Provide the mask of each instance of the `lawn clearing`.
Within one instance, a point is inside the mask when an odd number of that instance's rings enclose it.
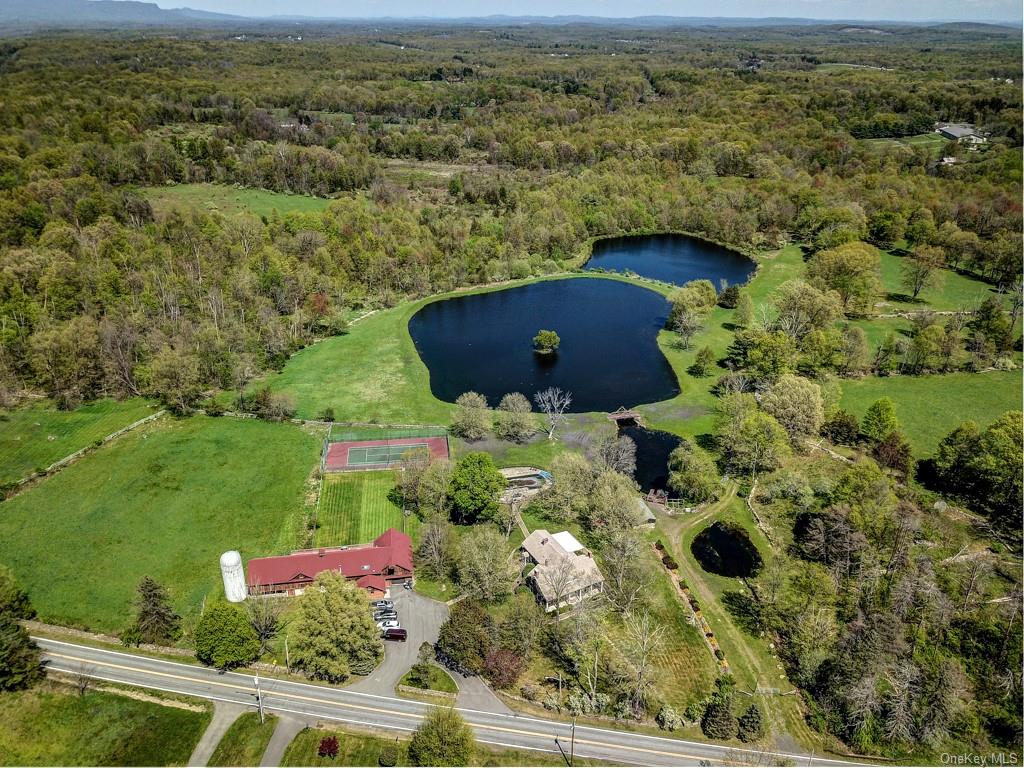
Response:
[[[45,402],[0,413],[0,485],[22,479],[38,469],[44,469],[53,463],[156,411],[156,407],[141,398],[119,401],[108,399],[99,400],[72,411],[62,411]]]
[[[401,507],[393,502],[389,496],[394,487],[394,472],[390,470],[341,473],[324,477],[317,513],[318,528],[316,535],[316,546],[321,547],[368,543],[389,528],[396,528],[414,536],[419,522],[415,515],[404,516]]]
[[[196,711],[139,700],[107,692],[92,690],[81,696],[68,687],[45,683],[30,690],[0,694],[0,765],[10,766],[49,765],[150,766],[185,765],[211,717],[209,711]]]
[[[204,598],[214,597],[222,591],[218,559],[224,550],[239,549],[244,559],[287,551],[295,546],[301,515],[305,480],[317,463],[322,436],[290,424],[275,424],[245,419],[194,417],[177,421],[166,417],[127,434],[4,504],[0,516],[0,561],[11,567],[30,593],[43,621],[117,633],[128,624],[135,587],[143,576],[150,575],[170,590],[176,609],[184,615],[195,614]]]
[[[140,191],[150,203],[156,215],[164,215],[175,209],[196,209],[208,212],[218,212],[229,215],[241,213],[250,213],[257,216],[268,217],[275,211],[283,215],[289,213],[313,213],[325,210],[331,201],[327,199],[305,195],[278,193],[263,190],[240,188],[224,185],[197,183],[144,188]]]
[[[382,750],[389,745],[397,748],[397,765],[402,766],[410,765],[407,753],[408,738],[374,736],[335,729],[307,728],[298,734],[287,749],[282,760],[281,766],[377,766]],[[561,766],[565,764],[560,754],[523,750],[490,748],[484,744],[478,744],[473,765],[502,766]],[[321,740],[330,736],[338,737],[339,752],[336,758],[326,758],[318,756],[318,747]],[[577,758],[575,764],[583,766],[603,764],[597,761]]]
[[[875,305],[875,310],[882,313],[900,311],[917,311],[928,310],[943,311],[967,309],[975,309],[986,298],[995,294],[994,287],[986,282],[952,270],[941,269],[937,287],[924,289],[916,301],[911,299],[906,288],[902,283],[902,268],[908,258],[885,251],[881,251],[881,274],[886,297]]]
[[[956,373],[935,375],[876,377],[842,381],[843,394],[839,405],[861,419],[872,402],[882,397],[889,397],[895,404],[897,416],[916,457],[921,458],[933,454],[941,439],[963,421],[972,420],[984,427],[1007,411],[1021,409],[1022,373],[1017,370],[1004,372]]]
[[[258,766],[277,724],[277,716],[267,715],[265,722],[261,724],[259,714],[255,712],[243,712],[232,724],[222,738],[213,754],[208,762],[209,766]]]

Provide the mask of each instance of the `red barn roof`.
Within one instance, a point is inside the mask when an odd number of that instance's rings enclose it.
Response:
[[[277,585],[294,584],[310,582],[320,573],[327,570],[339,571],[348,578],[359,579],[365,576],[404,578],[413,572],[412,543],[409,536],[393,528],[386,531],[370,544],[339,548],[297,551],[288,555],[251,559],[248,564],[248,582],[251,587],[271,588]]]

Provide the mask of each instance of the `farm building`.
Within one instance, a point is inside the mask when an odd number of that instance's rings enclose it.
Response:
[[[959,143],[968,145],[972,148],[976,148],[976,145],[984,144],[987,140],[973,125],[965,123],[937,123],[935,130],[945,138]]]
[[[546,612],[550,612],[559,607],[576,603],[592,593],[603,591],[603,578],[591,553],[568,531],[552,534],[545,530],[539,529],[532,532],[522,543],[523,562],[536,564],[526,579]]]
[[[386,597],[391,584],[408,580],[413,574],[412,542],[409,536],[391,527],[370,544],[297,551],[287,555],[251,559],[248,565],[248,589],[251,594],[276,594],[299,595],[310,585],[319,573],[330,570],[339,572],[366,590],[371,598]]]

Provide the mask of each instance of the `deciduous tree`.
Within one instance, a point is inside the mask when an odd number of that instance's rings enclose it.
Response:
[[[197,658],[204,663],[222,669],[230,669],[250,663],[257,658],[260,651],[260,642],[243,609],[238,606],[222,602],[217,602],[207,608],[200,617],[195,629],[194,639]]]

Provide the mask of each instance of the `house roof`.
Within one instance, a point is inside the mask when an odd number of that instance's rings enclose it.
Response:
[[[553,535],[543,529],[536,529],[523,541],[522,548],[538,563],[530,574],[544,599],[551,603],[561,591],[563,598],[569,594],[603,582],[603,578],[597,565],[591,556],[571,533],[563,532]],[[566,544],[576,548],[571,551],[567,550]]]
[[[251,559],[248,564],[248,585],[265,587],[281,584],[310,581],[323,571],[330,570],[338,571],[348,578],[360,578],[366,576],[381,576],[388,567],[397,567],[409,572],[413,571],[412,545],[410,537],[395,529],[388,529],[370,544],[347,547],[298,551],[288,555]]]
[[[575,553],[585,548],[571,532],[563,531],[558,533],[553,534],[552,538],[567,552],[571,553]]]
[[[938,130],[943,134],[957,138],[964,138],[970,136],[974,136],[978,135],[977,129],[973,125],[964,123],[954,123],[952,124],[943,124],[938,126]]]
[[[387,582],[382,576],[374,575],[367,575],[360,578],[356,582],[357,586],[364,589],[382,592],[386,592],[388,588]]]

